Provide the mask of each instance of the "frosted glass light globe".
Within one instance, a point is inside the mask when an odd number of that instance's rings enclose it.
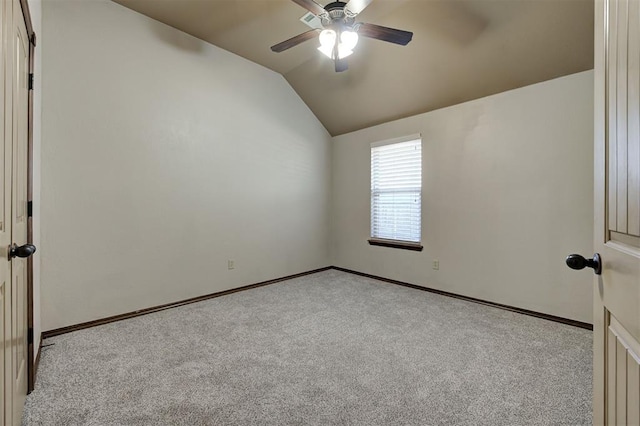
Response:
[[[335,31],[326,29],[320,33],[319,39],[321,46],[327,48],[327,47],[332,49],[334,47],[336,39],[336,35]]]
[[[354,49],[358,42],[358,35],[356,32],[352,31],[344,31],[341,35],[341,40],[340,47],[344,46],[345,50],[349,50],[350,51]]]

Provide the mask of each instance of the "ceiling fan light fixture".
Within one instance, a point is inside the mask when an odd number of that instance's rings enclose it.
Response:
[[[326,56],[331,59],[335,59],[333,53],[333,48],[331,47],[321,46],[317,48],[321,52]],[[345,58],[351,55],[353,52],[352,50],[344,49],[343,47],[339,46],[338,53],[338,58],[341,59]]]
[[[353,53],[353,49],[356,45],[358,41],[358,34],[352,31],[343,31],[340,36],[340,42],[338,46],[338,59],[342,59],[348,57]],[[335,31],[330,29],[326,29],[321,32],[319,37],[320,45],[317,49],[330,59],[334,59],[334,49],[337,35]]]

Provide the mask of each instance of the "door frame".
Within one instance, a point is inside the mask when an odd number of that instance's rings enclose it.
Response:
[[[597,252],[598,243],[606,241],[605,229],[607,210],[603,208],[604,217],[599,215],[599,206],[605,206],[606,192],[607,187],[604,183],[606,178],[606,166],[605,162],[607,123],[606,109],[608,93],[606,71],[605,65],[608,60],[608,43],[606,25],[607,19],[607,0],[595,0],[594,6],[594,140],[594,251]],[[601,293],[604,286],[601,275],[595,275],[592,282],[593,302],[593,408],[593,425],[606,424],[605,409],[605,396],[602,392],[605,387],[605,368],[606,346],[604,340],[605,327],[608,322],[607,312],[601,300]]]
[[[28,124],[27,173],[27,200],[28,204],[27,225],[27,244],[33,244],[33,142],[33,107],[34,103],[33,90],[34,61],[36,41],[36,35],[34,31],[29,8],[28,0],[20,0],[20,3],[27,31],[27,36],[29,40],[29,63],[28,65],[30,77],[28,97]],[[34,388],[35,382],[36,366],[34,362],[34,343],[33,312],[33,255],[27,259],[27,324],[28,328],[27,343],[27,393],[30,393]]]

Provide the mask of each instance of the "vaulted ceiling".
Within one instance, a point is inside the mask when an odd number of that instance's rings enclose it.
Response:
[[[320,43],[314,39],[281,53],[273,53],[269,47],[309,29],[300,19],[307,11],[290,0],[113,0],[125,6],[248,59],[282,74],[332,135],[336,135],[558,77],[593,68],[594,0],[375,0],[359,15],[357,20],[414,32],[413,40],[405,47],[362,37],[349,59],[349,71],[335,73],[333,63],[316,49]],[[329,0],[316,0],[324,6]]]

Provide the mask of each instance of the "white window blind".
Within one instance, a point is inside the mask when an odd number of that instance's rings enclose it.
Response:
[[[410,242],[421,242],[421,186],[422,180],[421,165],[422,161],[421,150],[421,138],[381,145],[375,144],[371,146],[371,234],[372,238],[385,239]]]

